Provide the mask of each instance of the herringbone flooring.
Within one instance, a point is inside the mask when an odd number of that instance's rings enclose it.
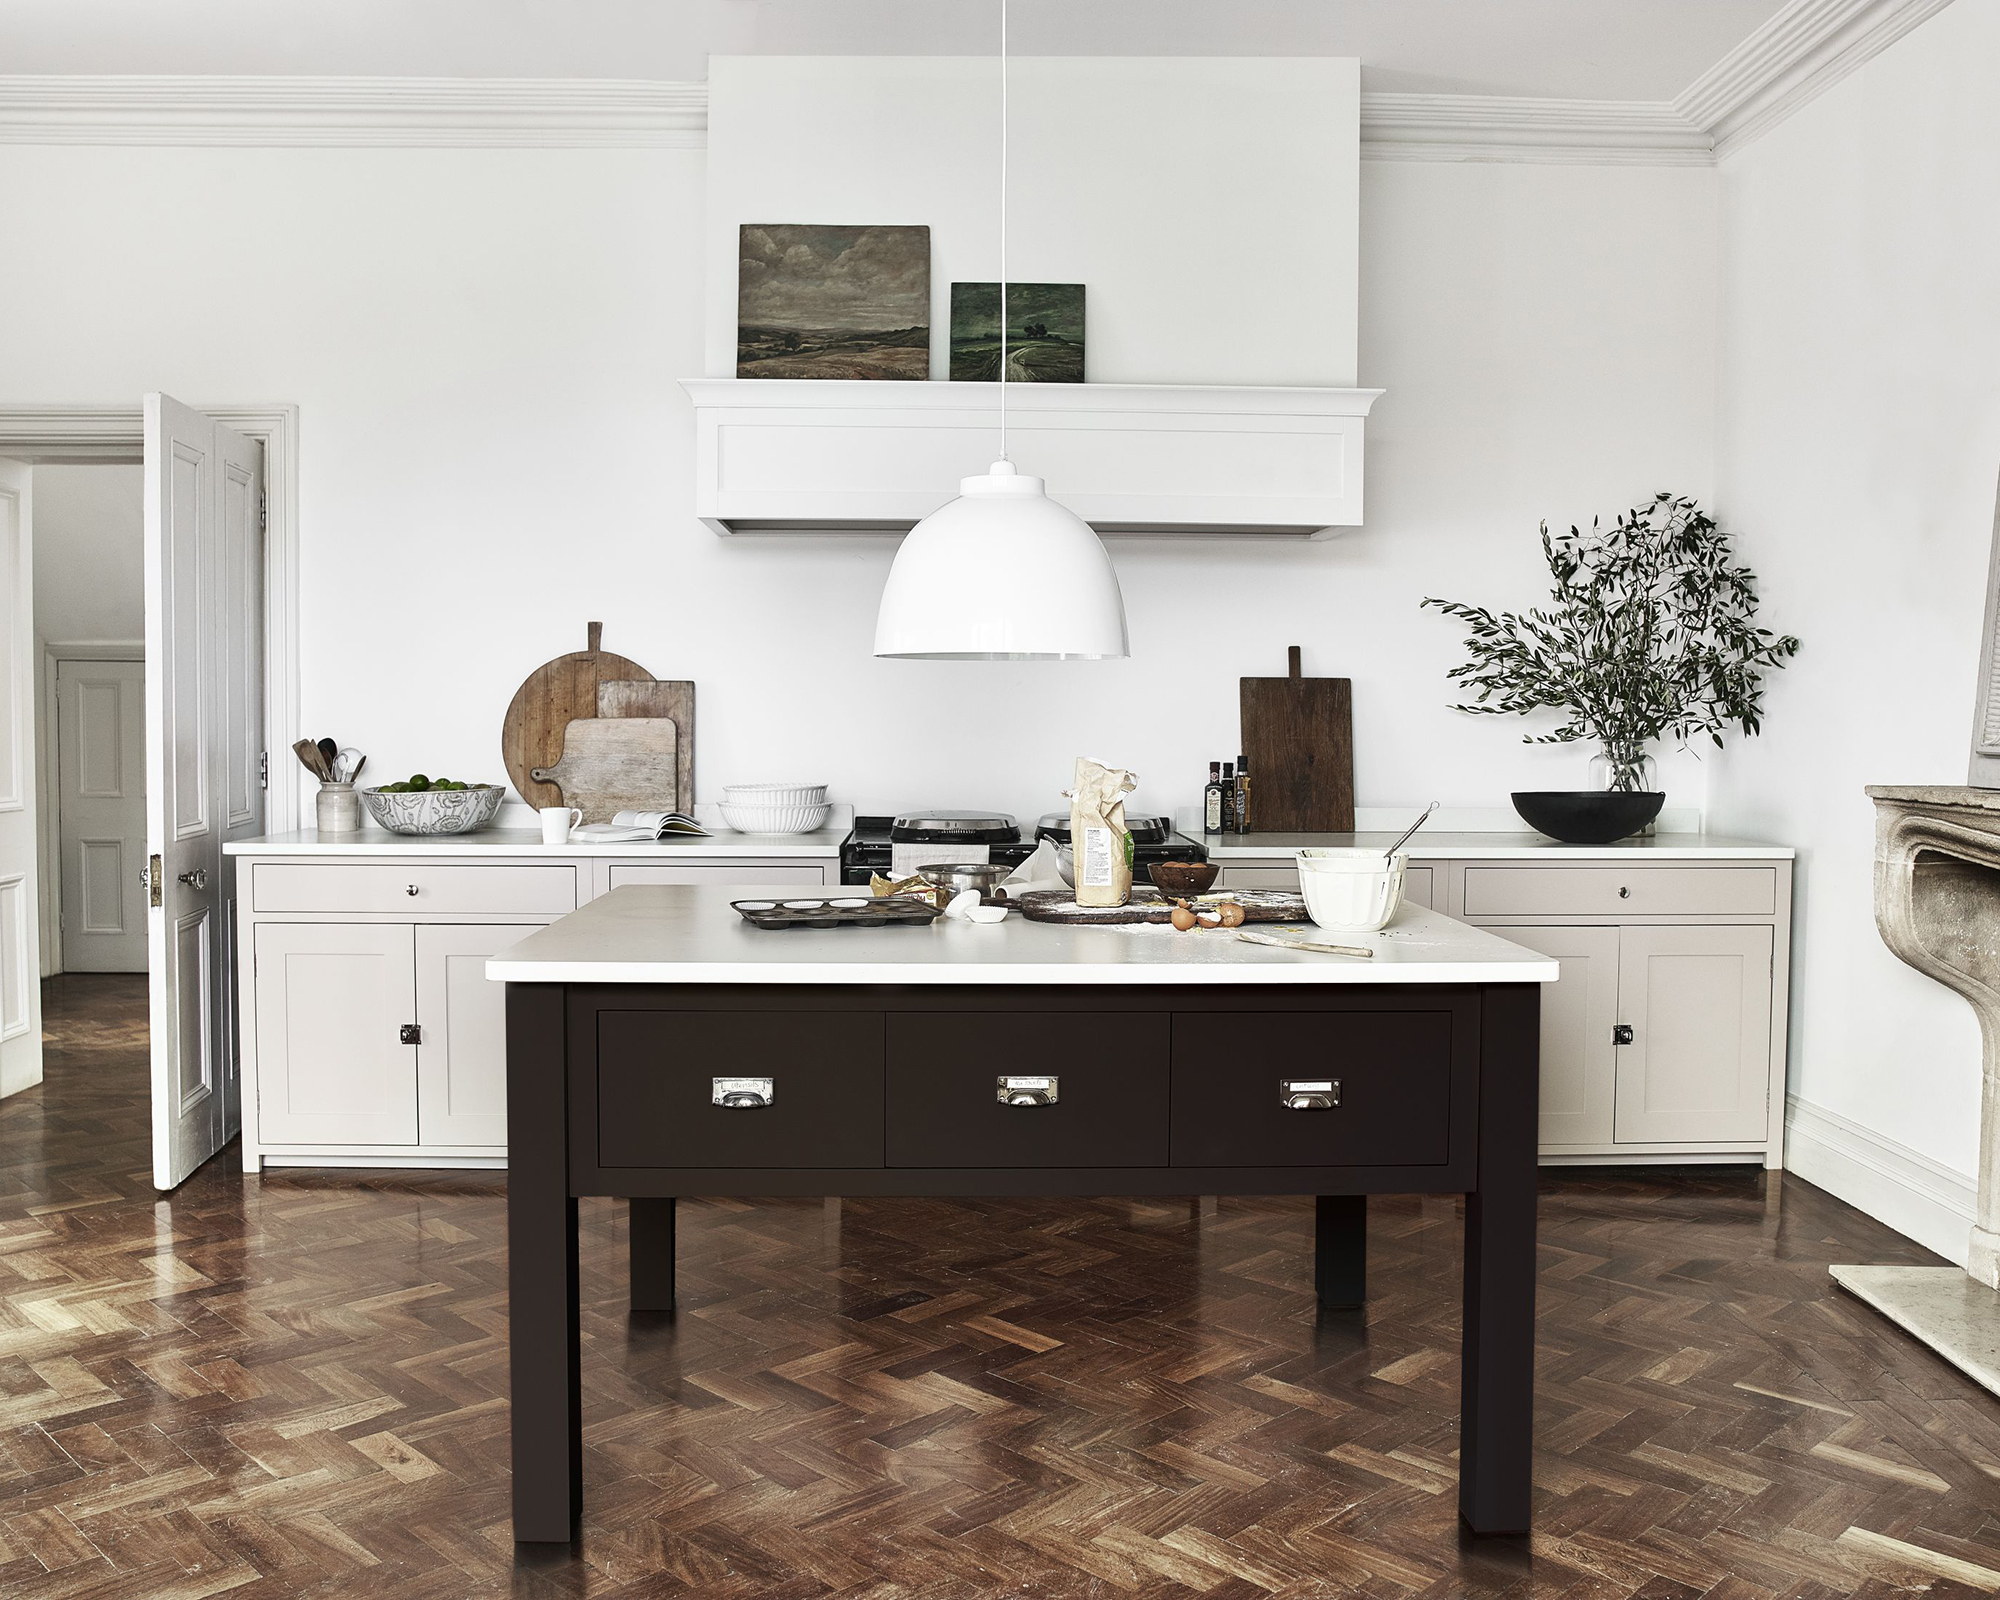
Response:
[[[586,1203],[584,1245],[587,1525],[575,1549],[517,1565],[508,1526],[503,1176],[239,1172],[225,1155],[166,1201],[148,1185],[143,989],[137,980],[70,978],[49,986],[49,1082],[0,1106],[0,1596],[188,1600],[207,1595],[795,1597],[1474,1596],[1737,1600],[2000,1592],[2000,1405],[1828,1284],[1830,1260],[1923,1260],[1921,1251],[1807,1185],[1754,1172],[1543,1175],[1536,1534],[1528,1541],[1463,1541],[1454,1504],[1459,1218],[1449,1199],[1378,1202],[1366,1314],[1317,1314],[1309,1286],[1309,1201],[685,1202],[678,1318],[626,1314],[623,1207]]]

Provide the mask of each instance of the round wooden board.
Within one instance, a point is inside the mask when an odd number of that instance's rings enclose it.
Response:
[[[1167,923],[1175,903],[1150,886],[1135,885],[1128,905],[1112,908],[1079,907],[1070,891],[1030,891],[1013,897],[1013,902],[1027,919],[1071,925],[1103,925]],[[1293,891],[1269,889],[1238,889],[1193,898],[1192,904],[1205,909],[1226,898],[1244,906],[1246,923],[1303,921],[1307,915],[1303,896]]]
[[[532,672],[516,692],[505,715],[502,737],[503,760],[512,785],[528,804],[538,808],[566,803],[558,786],[531,779],[532,769],[553,767],[562,759],[566,729],[571,720],[598,718],[598,684],[609,681],[652,680],[652,674],[631,660],[599,649],[602,624],[588,623],[589,648],[553,659]]]

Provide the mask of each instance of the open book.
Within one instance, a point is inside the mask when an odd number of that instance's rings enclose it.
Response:
[[[594,842],[616,842],[658,840],[673,836],[707,837],[709,832],[691,817],[677,812],[635,811],[618,811],[610,823],[582,824],[571,831],[572,839]]]

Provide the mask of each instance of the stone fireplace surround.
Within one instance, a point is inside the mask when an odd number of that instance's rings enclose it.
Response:
[[[1873,887],[1876,922],[1884,941],[1900,959],[1964,997],[1978,1016],[1982,1039],[1980,1134],[1975,1218],[1965,1268],[1833,1266],[1834,1279],[1996,1393],[2000,1393],[2000,790],[1955,786],[1880,786],[1868,788],[1877,816]]]

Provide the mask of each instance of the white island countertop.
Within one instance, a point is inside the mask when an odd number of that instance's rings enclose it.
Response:
[[[1437,832],[1422,830],[1404,849],[1411,860],[1508,859],[1547,861],[1621,860],[1626,861],[1792,859],[1794,848],[1720,835],[1663,832],[1602,845],[1566,844],[1533,831]],[[1291,856],[1301,848],[1386,848],[1397,837],[1394,832],[1294,834],[1251,832],[1242,834],[1200,835],[1211,859],[1220,863],[1262,861]]]
[[[543,844],[539,828],[492,827],[457,835],[404,835],[372,827],[349,833],[325,833],[308,830],[226,842],[224,852],[235,856],[314,856],[337,857],[386,856],[480,857],[545,855],[552,858],[613,857],[655,860],[734,860],[837,856],[850,827],[845,822],[803,834],[757,834],[718,830],[705,837],[674,835],[662,840],[604,842],[574,838],[561,845]]]
[[[1224,931],[1179,933],[1164,925],[1082,927],[1029,921],[1017,913],[992,926],[942,919],[928,926],[767,930],[748,924],[729,902],[770,896],[769,888],[706,886],[620,886],[489,959],[487,978],[509,982],[880,984],[1417,984],[1557,981],[1558,962],[1436,912],[1406,905],[1390,928],[1376,934],[1330,934],[1304,925],[1305,937],[1370,948],[1369,959],[1279,949],[1245,942]]]

